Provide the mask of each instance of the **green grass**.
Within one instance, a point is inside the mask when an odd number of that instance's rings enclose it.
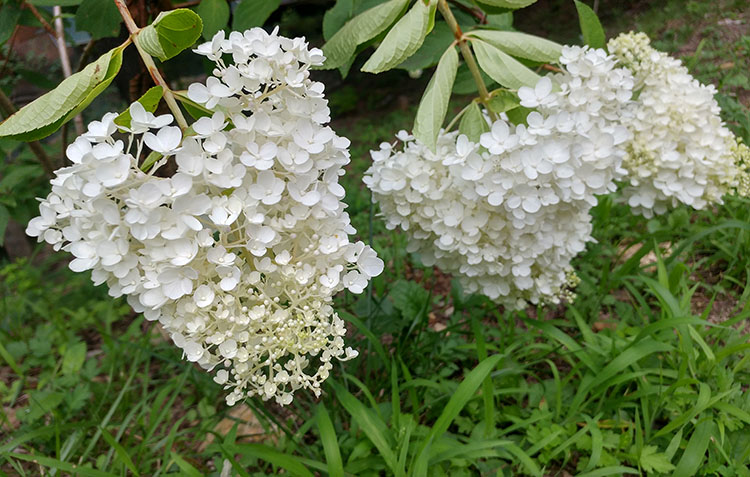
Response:
[[[505,312],[480,296],[464,296],[458,285],[405,252],[406,236],[385,230],[360,179],[370,160],[367,151],[411,124],[414,109],[351,116],[334,125],[339,133],[352,138],[352,162],[344,179],[350,215],[362,239],[371,240],[387,264],[384,275],[373,280],[371,295],[340,295],[337,309],[352,331],[348,341],[362,353],[358,359],[337,366],[320,400],[299,392],[292,405],[284,409],[253,399],[230,409],[223,404],[222,392],[207,374],[181,360],[179,351],[149,322],[131,312],[123,300],[111,300],[104,289],[91,286],[88,276],[67,271],[59,256],[0,262],[0,475],[145,475],[253,475],[407,476],[622,475],[750,475],[750,353],[746,325],[750,312],[750,200],[731,197],[713,210],[696,212],[684,207],[652,220],[635,217],[613,198],[604,198],[593,211],[597,240],[574,263],[582,280],[574,305],[530,308],[518,313]],[[737,107],[724,107],[725,120],[746,136],[747,111],[740,103],[742,91],[722,75],[748,70],[746,45],[717,40],[710,31],[693,67],[701,81],[716,81]],[[742,13],[735,5],[719,11],[696,1],[681,9],[667,1],[669,7],[643,11],[632,21],[658,39],[655,46],[675,52],[690,39],[687,27],[700,20],[703,33],[717,20]],[[34,196],[45,185],[30,172],[9,182],[4,174],[2,202],[22,220],[33,212]],[[718,59],[736,62],[729,68],[715,67]]]

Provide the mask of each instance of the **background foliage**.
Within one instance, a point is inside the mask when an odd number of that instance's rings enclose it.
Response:
[[[367,296],[340,295],[337,307],[351,329],[350,343],[362,352],[358,359],[339,366],[320,401],[300,393],[292,406],[283,409],[253,399],[228,409],[210,376],[180,360],[179,353],[157,327],[92,285],[87,275],[70,273],[62,256],[29,244],[19,231],[36,212],[36,197],[46,195],[47,178],[31,148],[14,140],[0,139],[0,237],[5,237],[0,264],[0,473],[10,475],[265,475],[285,472],[289,475],[748,475],[750,410],[747,327],[750,267],[750,203],[729,197],[724,205],[701,213],[683,207],[649,222],[606,197],[593,211],[597,241],[575,263],[582,280],[573,306],[531,308],[519,313],[505,312],[480,296],[464,296],[448,275],[420,266],[418,258],[405,253],[405,236],[384,229],[359,178],[370,162],[368,152],[402,128],[410,129],[429,74],[413,80],[408,75],[436,64],[452,36],[439,22],[422,47],[400,68],[376,77],[359,72],[379,38],[357,48],[364,52],[349,69],[316,72],[327,85],[336,131],[352,139],[352,163],[344,180],[352,223],[371,242],[388,265]],[[638,28],[655,38],[655,46],[682,58],[701,81],[717,83],[725,119],[737,134],[750,141],[749,93],[750,13],[744,1],[640,1],[626,5],[602,0],[597,7],[608,34]],[[279,24],[283,35],[305,35],[318,46],[358,12],[379,2],[359,0],[333,2],[233,2],[204,0],[194,7],[204,23],[204,39],[217,29]],[[16,23],[40,29],[40,20],[21,1],[5,0],[0,11],[1,89],[16,101],[54,87],[61,79],[56,61],[24,54],[13,38]],[[576,8],[570,1],[543,1],[512,14],[488,8],[486,21],[565,42],[581,42]],[[98,41],[75,49],[105,53],[124,41],[119,18],[105,2],[85,0],[64,8],[70,43],[77,42],[71,23]],[[125,50],[121,74],[84,114],[87,121],[107,110],[119,110],[153,86],[131,51]],[[184,52],[162,66],[167,79],[184,85],[202,74],[204,66]],[[63,131],[39,144],[57,167],[70,132]],[[475,93],[467,71],[460,67],[453,90],[456,95]],[[139,26],[156,16],[158,2],[141,2]],[[67,2],[32,1],[43,22],[53,21],[46,6]],[[455,97],[448,110],[455,114],[459,100]]]

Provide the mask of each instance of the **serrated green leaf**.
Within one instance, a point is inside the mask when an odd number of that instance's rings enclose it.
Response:
[[[426,5],[421,1],[417,1],[407,13],[394,26],[388,33],[378,48],[362,67],[362,71],[376,74],[393,68],[408,58],[418,50],[423,43],[426,36],[432,29],[434,25],[434,19],[437,2],[432,0]]]
[[[435,26],[430,34],[427,35],[421,47],[410,57],[397,66],[398,68],[410,71],[424,69],[431,67],[437,64],[443,53],[455,39],[454,33],[445,22],[438,22]]]
[[[122,49],[118,47],[106,53],[79,72],[68,77],[54,89],[24,107],[0,124],[0,137],[8,137],[19,140],[28,141],[40,139],[53,133],[65,122],[73,117],[84,108],[105,88],[109,85],[121,66],[122,60]]]
[[[151,88],[138,99],[137,102],[141,103],[146,111],[153,113],[157,108],[160,101],[163,95],[163,86],[158,85]],[[129,107],[115,118],[114,123],[120,126],[129,128],[132,120]]]
[[[513,89],[517,89],[523,86],[534,87],[540,78],[540,76],[510,56],[494,46],[479,39],[472,39],[471,43],[480,66],[490,77],[501,85]]]
[[[562,49],[562,45],[543,38],[532,35],[517,32],[485,30],[470,33],[471,36],[478,38],[515,57],[523,58],[539,62],[557,62],[560,57]]]
[[[453,45],[444,52],[419,104],[413,130],[415,136],[432,150],[435,150],[437,137],[447,111],[453,85],[458,67],[458,55]]]
[[[322,69],[335,69],[347,64],[355,53],[358,45],[362,44],[378,35],[391,25],[401,13],[409,0],[391,0],[367,10],[356,16],[342,27],[323,45],[322,49],[326,59]]]
[[[467,111],[463,113],[459,126],[459,133],[467,136],[469,140],[478,144],[481,134],[489,131],[490,129],[484,116],[479,106],[476,102],[472,102],[468,107]]]
[[[354,8],[354,0],[337,0],[334,6],[326,11],[324,15],[322,27],[323,29],[323,38],[327,41],[338,31],[340,30],[353,14]]]
[[[73,375],[80,371],[84,363],[87,349],[85,342],[77,342],[67,348],[63,356],[62,365],[62,373],[65,375]]]
[[[594,10],[581,1],[575,0],[575,4],[578,14],[580,27],[585,43],[593,48],[604,48],[606,37],[602,26]]]
[[[480,4],[481,3],[488,5],[492,7],[512,9],[518,9],[523,8],[532,4],[538,0],[480,0]]]
[[[190,47],[200,38],[203,26],[201,18],[192,10],[182,8],[163,12],[158,15],[154,22],[141,30],[137,36],[138,43],[148,54],[164,61],[175,56],[185,49]]]
[[[498,89],[490,92],[490,98],[487,104],[489,109],[496,114],[500,114],[516,108],[520,106],[520,100],[516,94],[506,89]]]
[[[89,0],[83,0],[75,15],[76,28],[90,33],[93,40],[108,37],[115,37],[119,35],[122,18],[117,7],[113,1]]]
[[[209,41],[218,31],[226,28],[228,24],[230,13],[229,5],[226,0],[202,0],[195,9],[196,13],[200,16],[203,23],[203,27],[202,36]]]
[[[263,26],[272,13],[280,6],[280,0],[242,0],[237,6],[234,11],[232,25],[232,29],[236,31],[243,31],[255,27]]]

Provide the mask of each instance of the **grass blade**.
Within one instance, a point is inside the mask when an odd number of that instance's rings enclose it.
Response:
[[[344,477],[344,470],[336,433],[332,422],[324,404],[322,402],[318,407],[316,419],[322,442],[326,458],[329,476],[334,477]]]

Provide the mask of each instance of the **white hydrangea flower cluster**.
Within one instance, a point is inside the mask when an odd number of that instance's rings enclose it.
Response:
[[[627,146],[627,155],[622,165],[628,172],[629,185],[621,191],[634,212],[648,217],[666,212],[669,208],[683,203],[699,210],[722,201],[722,196],[731,192],[741,184],[742,171],[738,160],[743,147],[720,119],[720,107],[714,98],[717,91],[713,85],[704,85],[690,75],[686,67],[678,60],[652,48],[647,34],[630,32],[609,40],[608,49],[633,73],[636,83],[637,98],[622,112],[622,120],[634,136]]]
[[[226,401],[231,405],[244,397],[257,395],[283,405],[291,403],[295,390],[306,388],[319,395],[321,382],[329,375],[333,359],[346,360],[358,355],[344,345],[345,325],[332,308],[332,295],[345,288],[360,294],[370,278],[383,272],[383,263],[368,245],[350,242],[349,235],[355,233],[342,202],[344,190],[337,181],[349,159],[348,142],[325,125],[330,119],[322,84],[309,79],[309,66],[320,65],[324,59],[319,49],[309,49],[303,38],[289,39],[257,28],[241,33],[232,32],[227,40],[222,32],[196,50],[218,63],[213,75],[203,84],[190,85],[190,98],[216,112],[193,123],[191,136],[170,125],[171,115],[154,116],[136,102],[129,108],[132,118],[127,145],[116,137],[115,112],[94,123],[66,150],[72,166],[58,170],[49,196],[40,203],[41,216],[31,221],[26,232],[75,255],[69,267],[75,271],[91,270],[95,284],[107,283],[112,296],[127,295],[129,303],[149,320],[159,320],[189,361],[216,371],[214,380],[231,390]],[[165,157],[146,174],[137,165],[144,144]],[[169,178],[156,177],[153,172],[168,159],[176,162],[177,172]],[[233,63],[226,66],[221,55],[232,55]]]
[[[365,179],[381,209],[389,229],[399,227],[409,234],[411,252],[418,252],[424,265],[434,265],[457,276],[467,292],[479,292],[508,307],[521,308],[530,303],[548,302],[557,303],[566,295],[566,287],[577,282],[569,263],[591,239],[590,208],[597,203],[596,195],[609,193],[615,189],[614,180],[621,178],[625,171],[620,168],[628,135],[627,129],[618,123],[618,111],[631,99],[633,79],[629,71],[616,67],[616,59],[600,49],[565,47],[560,61],[564,68],[564,73],[542,78],[534,88],[521,88],[518,92],[522,106],[537,109],[528,115],[526,124],[513,125],[504,117],[491,124],[491,131],[481,135],[479,145],[457,132],[440,133],[435,153],[404,131],[396,135],[404,144],[402,149],[385,142],[372,154],[373,163]]]

